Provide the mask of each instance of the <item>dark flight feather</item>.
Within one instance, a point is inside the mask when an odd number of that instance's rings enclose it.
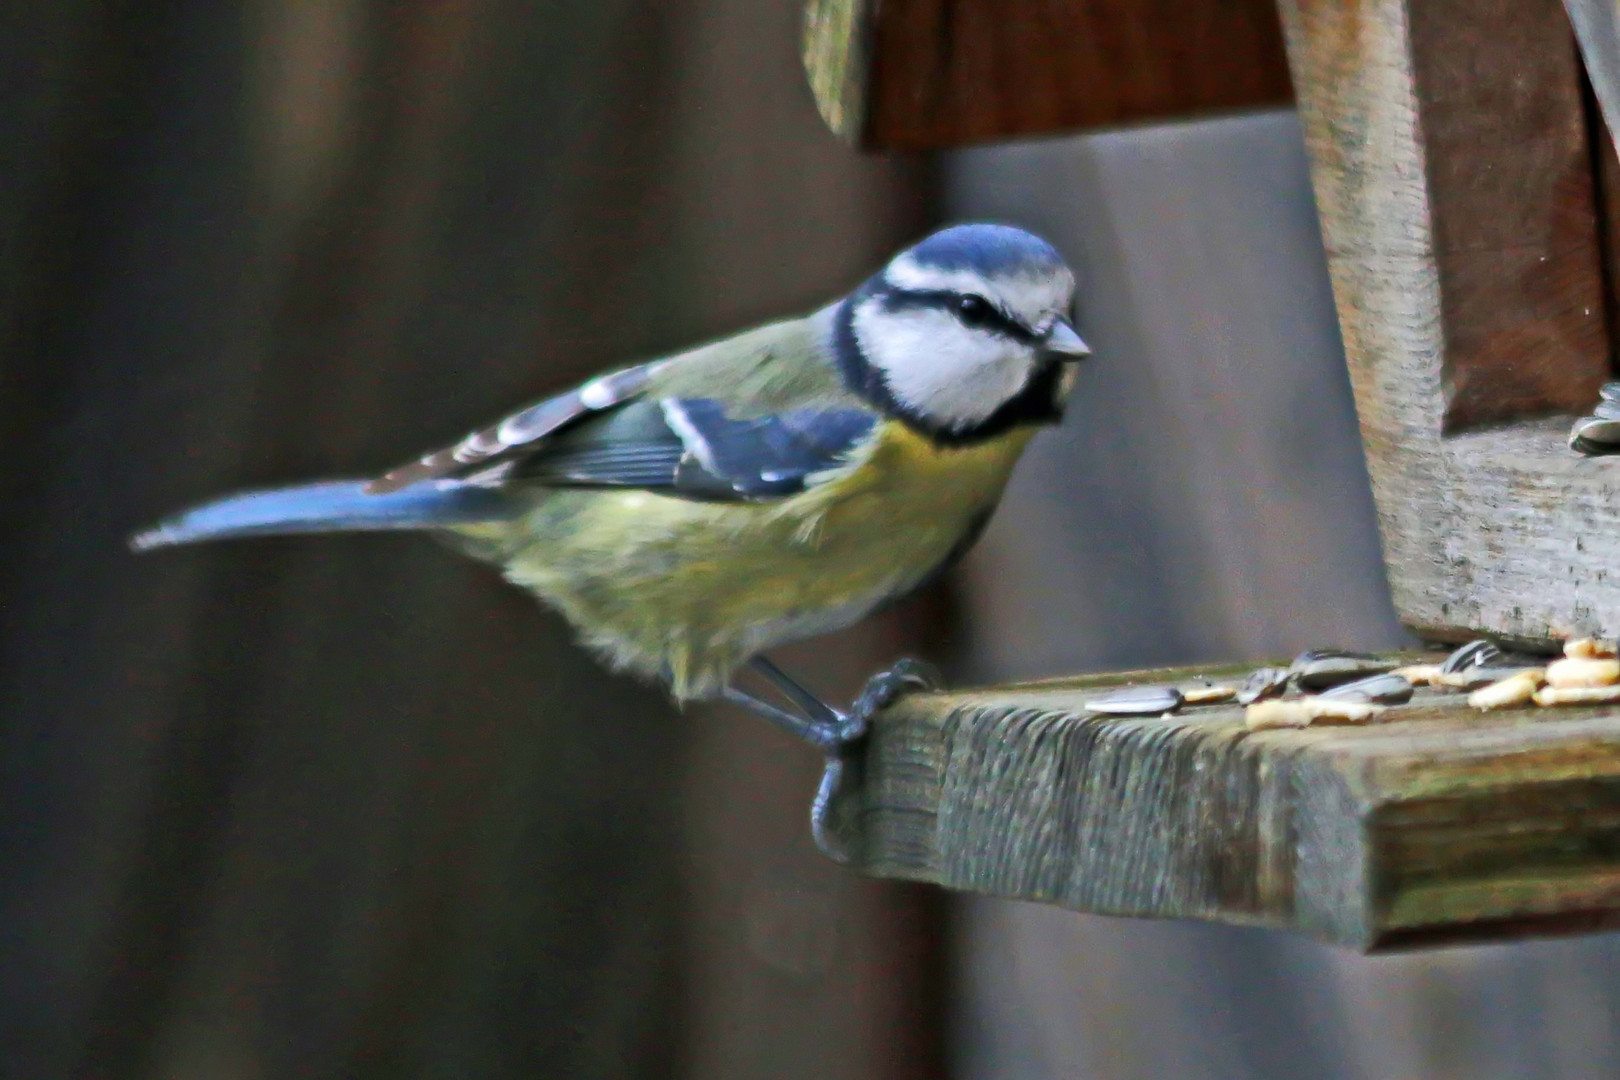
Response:
[[[613,410],[643,393],[656,367],[657,363],[637,366],[595,378],[566,393],[532,405],[488,427],[475,432],[453,446],[429,454],[371,481],[366,490],[374,494],[391,493],[427,479],[463,479],[498,470],[502,464],[524,455],[550,437],[591,416]]]
[[[813,475],[837,467],[854,447],[870,434],[878,419],[870,412],[854,409],[804,409],[746,419],[729,419],[718,402],[707,399],[670,399],[663,403],[664,416],[689,451],[683,467],[690,475],[686,484],[697,497],[724,497],[724,492],[745,499],[783,497],[804,491]]]

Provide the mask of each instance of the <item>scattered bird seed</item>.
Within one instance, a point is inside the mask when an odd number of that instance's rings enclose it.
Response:
[[[1280,668],[1264,667],[1251,672],[1235,695],[1241,704],[1247,705],[1283,694],[1287,687],[1290,676],[1289,670]]]
[[[1228,685],[1205,685],[1183,689],[1181,690],[1185,705],[1193,705],[1218,704],[1230,701],[1238,695],[1238,688]]]
[[[1109,715],[1126,716],[1147,716],[1173,713],[1181,707],[1184,701],[1182,692],[1171,686],[1141,686],[1123,688],[1085,702],[1085,708],[1090,711]]]
[[[1556,688],[1597,687],[1611,685],[1620,682],[1620,659],[1592,659],[1567,657],[1550,663],[1546,670],[1546,680],[1549,685]]]
[[[1574,424],[1569,435],[1569,445],[1572,450],[1591,456],[1620,453],[1620,382],[1608,382],[1600,390],[1600,400],[1592,415],[1580,418]]]
[[[1620,703],[1620,685],[1610,685],[1597,686],[1547,686],[1535,691],[1533,700],[1539,705],[1546,706]]]
[[[1245,724],[1248,729],[1256,731],[1284,728],[1303,728],[1315,723],[1357,724],[1369,721],[1385,710],[1383,706],[1365,703],[1310,696],[1304,698],[1270,701],[1261,701],[1248,706],[1245,711]]]
[[[1372,676],[1339,685],[1322,693],[1318,699],[1381,705],[1403,704],[1410,700],[1414,691],[1413,684],[1403,676],[1392,672]]]
[[[1299,655],[1292,663],[1290,670],[1298,684],[1304,690],[1319,691],[1342,683],[1376,674],[1387,673],[1397,666],[1394,662],[1374,655],[1336,650],[1310,650]]]
[[[1586,455],[1593,456],[1620,453],[1620,419],[1614,419],[1604,416],[1594,415],[1580,418],[1573,426],[1569,438],[1569,448]]]
[[[1517,666],[1494,666],[1478,667],[1458,672],[1441,674],[1436,679],[1433,685],[1450,689],[1470,691],[1484,687],[1527,670],[1543,671],[1543,668],[1528,668]]]
[[[1405,678],[1414,685],[1429,685],[1437,682],[1441,674],[1440,665],[1432,664],[1418,664],[1396,668],[1391,674],[1399,675]]]
[[[1502,657],[1502,652],[1492,641],[1480,639],[1470,642],[1456,649],[1440,665],[1441,673],[1453,674],[1477,667],[1482,667],[1494,663]]]
[[[1574,638],[1564,644],[1564,656],[1575,659],[1608,659],[1617,657],[1616,641],[1594,638]]]
[[[1468,698],[1469,705],[1482,711],[1519,706],[1530,702],[1546,680],[1542,669],[1525,669],[1474,691]]]

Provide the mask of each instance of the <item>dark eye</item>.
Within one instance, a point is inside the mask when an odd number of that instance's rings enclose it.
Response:
[[[990,321],[992,317],[993,309],[987,300],[977,295],[964,295],[958,299],[958,313],[960,321],[965,325],[972,327],[981,326]]]

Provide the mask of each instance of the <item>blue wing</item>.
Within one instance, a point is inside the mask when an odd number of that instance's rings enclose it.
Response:
[[[556,487],[622,487],[661,492],[691,499],[731,501],[782,498],[805,490],[816,475],[838,467],[873,430],[877,417],[859,409],[802,409],[738,419],[727,416],[723,405],[711,399],[668,398],[639,401],[579,425],[536,447],[507,470],[501,483],[532,483]]]
[[[454,445],[428,454],[369,482],[367,492],[386,495],[426,480],[463,479],[495,486],[516,463],[546,449],[556,436],[592,419],[613,415],[642,395],[660,364],[651,363],[603,375],[561,395],[533,404],[493,425],[474,432]]]
[[[665,421],[685,449],[674,479],[675,488],[696,497],[757,499],[784,497],[804,491],[815,475],[838,467],[858,445],[870,435],[876,423],[876,415],[859,409],[803,409],[743,419],[729,419],[718,402],[708,399],[668,399],[661,403]]]
[[[801,409],[741,419],[728,417],[719,401],[668,397],[660,401],[638,400],[569,416],[546,434],[518,443],[512,438],[482,454],[442,452],[380,481],[337,481],[239,494],[191,510],[133,538],[137,550],[222,538],[316,532],[428,529],[507,519],[521,514],[527,504],[507,493],[522,486],[636,488],[695,500],[755,501],[786,497],[806,490],[817,475],[836,468],[873,432],[877,417],[859,409]],[[557,405],[544,418],[549,425],[566,411]],[[421,471],[438,474],[429,479],[410,479]]]
[[[653,490],[697,499],[746,500],[782,497],[804,490],[814,475],[837,466],[874,428],[876,416],[860,409],[800,409],[735,420],[717,400],[650,396],[650,384],[659,364],[650,364],[605,375],[569,392],[536,404],[370,482],[366,491],[379,495],[400,492],[427,481],[453,481],[494,489],[525,483],[562,487],[623,487]]]

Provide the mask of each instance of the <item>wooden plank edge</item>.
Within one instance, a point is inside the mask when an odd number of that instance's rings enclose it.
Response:
[[[1524,712],[1459,723],[1462,714],[1429,701],[1397,724],[1249,734],[1236,717],[1125,720],[1088,715],[1069,698],[1072,690],[1110,684],[1103,677],[904,700],[879,718],[845,813],[859,824],[866,873],[1103,914],[1190,918],[1291,930],[1366,953],[1497,938],[1580,932],[1620,925],[1620,847],[1610,862],[1601,849],[1620,842],[1620,711],[1611,708]],[[1525,867],[1469,868],[1466,844],[1452,860],[1445,827],[1421,820],[1434,806],[1466,823],[1514,796],[1518,766],[1502,771],[1520,734],[1526,738],[1523,786],[1537,788],[1538,809],[1472,842],[1512,850],[1497,834],[1531,833]],[[1376,768],[1391,739],[1410,740],[1418,749],[1399,758],[1414,776]],[[1164,681],[1230,673],[1229,667],[1136,673]],[[1593,799],[1617,811],[1588,826],[1574,818]],[[1443,853],[1431,882],[1409,848]],[[1591,851],[1567,867],[1557,863],[1570,848]],[[1084,775],[1096,763],[1105,774]]]
[[[806,0],[801,39],[801,56],[816,108],[829,129],[844,141],[857,146],[862,143],[866,127],[870,68],[870,49],[876,0]]]

